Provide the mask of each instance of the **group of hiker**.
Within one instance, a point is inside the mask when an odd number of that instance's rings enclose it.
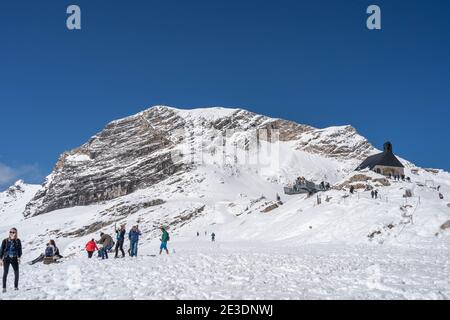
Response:
[[[100,234],[100,238],[97,242],[93,238],[86,244],[85,248],[89,258],[92,258],[95,251],[98,251],[98,257],[102,259],[108,259],[108,254],[113,248],[115,245],[115,258],[119,258],[119,250],[124,259],[126,255],[123,247],[125,242],[126,233],[126,227],[124,223],[119,228],[115,227],[116,243],[111,236],[102,232]],[[139,240],[142,234],[137,225],[134,225],[128,233],[128,238],[130,242],[128,252],[131,257],[137,257]],[[162,233],[161,239],[160,254],[164,251],[169,255],[167,244],[170,239],[170,237],[167,231],[163,226],[160,229]],[[101,245],[100,249],[97,245]]]
[[[400,181],[400,180],[404,181],[406,180],[410,181],[410,178],[405,176],[404,174],[400,175],[398,174],[394,174],[394,175],[390,173],[389,174],[389,178],[392,179],[392,178],[396,181]]]
[[[372,189],[371,194],[372,199],[378,199],[378,190],[373,190]]]
[[[211,238],[212,242],[215,242],[216,236],[214,232],[212,233],[211,234]],[[197,232],[197,237],[201,236],[200,235],[200,232]],[[207,236],[208,232],[206,230],[205,232],[205,236]]]
[[[16,228],[12,228],[9,233],[9,237],[2,241],[0,249],[0,266],[3,266],[3,274],[2,283],[3,293],[6,292],[8,274],[11,266],[14,272],[14,289],[18,291],[19,279],[19,266],[21,262],[22,252],[22,246],[21,241],[18,236],[18,232]],[[125,225],[121,225],[120,228],[115,228],[117,242],[114,242],[111,236],[102,232],[100,235],[100,240],[96,241],[93,239],[86,244],[85,249],[88,254],[88,258],[92,258],[95,251],[99,251],[99,258],[108,259],[108,253],[115,245],[115,257],[118,258],[119,250],[122,254],[122,258],[126,256],[123,248],[126,235]],[[41,262],[49,261],[49,263],[54,262],[62,258],[54,240],[50,240],[47,244],[44,252],[28,264],[32,265]],[[130,243],[130,247],[128,251],[131,257],[136,257],[138,253],[138,247],[139,239],[142,234],[138,226],[133,226],[128,235]],[[169,254],[167,245],[170,239],[169,232],[162,226],[160,229],[162,233],[161,237],[160,254],[164,251]],[[100,250],[97,245],[101,246]]]
[[[329,183],[327,182],[322,181],[320,184],[320,188],[325,191],[329,190],[331,187]]]

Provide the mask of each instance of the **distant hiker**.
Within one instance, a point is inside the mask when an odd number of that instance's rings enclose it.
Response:
[[[117,242],[115,248],[115,258],[118,258],[118,254],[119,250],[120,249],[123,258],[125,257],[125,253],[123,247],[126,233],[125,224],[122,224],[119,229],[115,228]]]
[[[354,193],[354,189],[355,189],[353,185],[351,186],[350,187],[350,193],[353,194]]]
[[[167,249],[167,244],[170,239],[170,237],[168,233],[164,227],[161,227],[162,234],[161,238],[160,255],[161,255],[164,249],[168,255],[169,254],[168,247]]]
[[[215,237],[216,237],[215,233],[213,233],[211,234],[212,242],[215,242]]]
[[[438,193],[440,190],[440,186],[441,188],[440,184],[437,188]]]
[[[205,231],[205,236],[207,236],[207,231]]]
[[[19,275],[19,267],[20,261],[22,254],[22,247],[20,239],[18,237],[18,233],[16,228],[12,228],[9,233],[9,237],[2,242],[0,250],[0,265],[3,265],[4,270],[3,275],[3,293],[7,292],[6,291],[6,284],[10,266],[12,266],[14,271],[14,289],[18,291]]]
[[[375,190],[374,194],[375,192],[375,199],[378,199],[378,190]]]
[[[138,227],[139,226],[133,226],[129,233],[130,247],[130,256],[132,257],[136,257],[138,253],[138,245],[140,236],[142,235]]]
[[[444,197],[442,193],[439,193],[439,197],[442,201],[444,198]]]
[[[375,197],[375,191],[373,190],[372,189],[371,194],[372,199],[376,198]]]
[[[279,194],[277,192],[276,197],[277,202],[280,202],[281,200],[281,198]]]
[[[199,231],[198,233],[197,231],[197,237],[201,236],[200,235]]]
[[[93,254],[96,250],[99,250],[96,243],[94,239],[93,239],[87,243],[85,247],[86,250],[88,254],[88,258],[92,258]]]
[[[50,240],[46,247],[46,248],[43,254],[42,254],[31,262],[28,264],[32,265],[36,264],[36,263],[44,261],[45,258],[53,258],[53,261],[56,261],[62,258],[63,258],[60,254],[59,250],[54,240]]]
[[[111,236],[102,232],[100,235],[101,237],[98,243],[102,245],[102,248],[99,250],[101,258],[104,259],[108,259],[108,251],[112,249],[114,245],[114,242]]]

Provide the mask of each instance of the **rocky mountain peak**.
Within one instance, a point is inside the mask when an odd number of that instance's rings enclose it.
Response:
[[[247,149],[252,139],[259,141],[272,141],[276,138],[280,142],[294,142],[298,150],[341,159],[361,158],[373,149],[366,139],[358,135],[355,129],[349,126],[318,129],[286,120],[271,118],[241,109],[231,109],[218,107],[187,110],[163,106],[154,106],[132,116],[110,122],[105,128],[80,147],[62,154],[43,186],[26,207],[25,216],[32,216],[64,208],[87,205],[117,198],[158,183],[179,172],[187,172],[193,168],[193,163],[181,160],[173,155],[183,149],[185,153],[211,149],[224,144],[222,137],[230,136],[235,144]]]

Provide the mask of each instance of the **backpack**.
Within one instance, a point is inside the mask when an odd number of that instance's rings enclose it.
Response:
[[[49,245],[49,247],[48,245],[45,251],[45,257],[53,257],[54,255],[54,250],[53,246]]]
[[[166,230],[167,237],[167,241],[170,241],[170,236],[168,232]]]

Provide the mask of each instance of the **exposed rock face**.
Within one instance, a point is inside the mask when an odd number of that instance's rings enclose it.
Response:
[[[450,220],[448,221],[443,224],[442,224],[440,228],[443,230],[449,229],[450,227]]]
[[[20,216],[24,211],[25,206],[33,197],[39,189],[39,186],[35,185],[31,185],[27,184],[20,180],[3,192],[0,192],[0,214],[3,219],[6,216],[2,215],[6,212],[10,212],[10,216]]]
[[[374,149],[372,145],[364,138],[357,133],[356,129],[351,126],[344,126],[340,127],[334,127],[318,130],[314,130],[302,135],[298,145],[298,149],[310,152],[340,159],[357,159],[362,160],[366,158],[369,154],[373,153]]]
[[[25,184],[22,180],[18,180],[14,185],[10,187],[5,191],[6,195],[12,198],[16,198],[25,192],[24,188]]]
[[[281,141],[299,141],[299,149],[309,152],[324,154],[331,157],[341,157],[347,159],[353,157],[362,157],[368,153],[372,147],[350,127],[335,128],[320,130],[311,127],[280,119],[273,119],[244,110],[219,108],[182,110],[161,106],[156,106],[133,116],[112,122],[85,144],[78,148],[61,155],[53,171],[32,201],[26,207],[25,216],[37,215],[59,209],[77,206],[82,206],[113,199],[129,194],[137,190],[151,186],[162,181],[176,173],[191,170],[196,164],[173,157],[181,146],[188,146],[193,149],[205,148],[212,144],[218,136],[224,136],[230,131],[245,133],[236,135],[247,148],[251,139],[270,141],[275,139],[273,130],[277,131],[277,139]]]
[[[161,181],[178,171],[185,169],[183,164],[174,163],[170,153],[173,143],[169,138],[165,129],[166,125],[172,127],[178,123],[171,123],[172,112],[158,113],[158,117],[154,116],[154,109],[132,117],[110,123],[106,128],[87,143],[79,148],[63,154],[57,163],[54,170],[47,180],[44,186],[27,206],[25,215],[36,215],[67,207],[88,205],[97,202],[116,198]]]

